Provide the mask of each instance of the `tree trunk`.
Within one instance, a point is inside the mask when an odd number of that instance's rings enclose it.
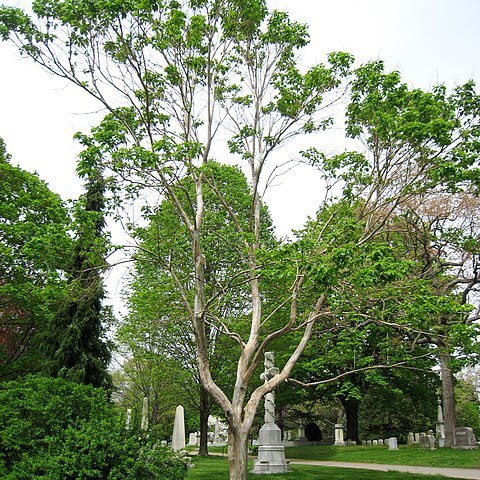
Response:
[[[358,415],[360,404],[360,400],[353,398],[346,399],[345,397],[339,397],[346,414],[346,428],[347,432],[346,436],[347,440],[351,440],[359,443],[358,426],[358,422],[359,420]]]
[[[235,429],[235,431],[229,426],[228,435],[228,455],[230,471],[230,480],[247,480],[247,472],[248,466],[247,462],[248,440],[248,433],[240,429]]]
[[[200,442],[198,456],[208,456],[208,419],[210,411],[211,404],[210,397],[208,393],[203,386],[200,386],[200,406],[199,410],[200,416]]]
[[[454,398],[454,380],[453,373],[450,367],[451,361],[450,355],[448,353],[440,351],[439,357],[441,368],[442,394],[443,412],[444,416],[445,434],[445,447],[454,447],[454,431],[456,427],[455,396]]]

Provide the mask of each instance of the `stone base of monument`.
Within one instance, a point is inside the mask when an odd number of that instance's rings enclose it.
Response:
[[[254,462],[254,468],[251,473],[258,474],[270,474],[291,472],[290,463],[285,458],[285,447],[281,443],[281,432],[278,426],[273,423],[265,423],[259,432],[258,445],[258,457]]]
[[[285,447],[282,445],[276,445],[274,446],[259,446],[258,451],[258,458],[254,462],[254,468],[251,473],[258,474],[267,474],[286,473],[292,471],[289,462],[285,460]]]

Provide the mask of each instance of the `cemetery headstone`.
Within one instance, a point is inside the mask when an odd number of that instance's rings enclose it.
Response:
[[[189,434],[189,440],[188,445],[191,446],[195,446],[197,443],[197,434],[194,432],[193,432]]]
[[[415,443],[414,433],[410,432],[407,434],[407,445],[410,445]]]
[[[476,439],[472,428],[468,427],[460,427],[455,429],[454,434],[454,448],[463,449],[473,449],[477,448]]]
[[[220,440],[221,442],[219,431],[220,433],[220,425],[219,420],[220,419],[216,418],[214,432],[214,438],[213,443],[216,444],[220,443]]]
[[[372,445],[375,445],[373,446],[378,445],[378,440],[373,440],[372,443]]]
[[[297,441],[307,441],[307,439],[305,433],[305,427],[302,423],[298,428],[297,435]]]
[[[390,437],[388,440],[389,450],[398,450],[398,446],[397,439],[396,437]]]

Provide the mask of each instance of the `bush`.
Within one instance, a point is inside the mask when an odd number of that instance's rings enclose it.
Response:
[[[22,381],[11,381],[0,384],[0,478],[7,480],[22,480],[41,478],[47,480],[93,479],[124,480],[144,479],[183,480],[186,476],[187,465],[168,451],[151,445],[148,439],[125,431],[125,418],[109,400],[104,390],[70,382],[64,379],[36,377],[31,376]]]

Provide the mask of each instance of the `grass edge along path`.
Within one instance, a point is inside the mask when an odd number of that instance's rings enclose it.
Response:
[[[417,445],[400,445],[399,450],[389,451],[387,446],[350,446],[346,447],[318,446],[286,447],[286,459],[299,459],[319,461],[365,463],[420,466],[451,468],[461,468],[480,469],[480,450],[439,449],[433,450],[420,449]]]
[[[425,475],[392,471],[380,471],[361,469],[329,467],[325,466],[299,465],[292,465],[292,472],[285,474],[276,474],[272,476],[272,480],[381,480],[445,480],[447,477],[440,475]],[[228,460],[224,457],[210,457],[206,458],[196,457],[192,457],[192,461],[194,465],[189,471],[188,476],[188,480],[228,480],[229,476]],[[256,475],[249,473],[248,480],[265,480],[265,475]],[[249,468],[253,468],[253,464],[250,464]]]
[[[286,447],[286,459],[300,459],[318,461],[387,464],[437,467],[448,468],[461,468],[480,469],[480,450],[461,450],[444,448],[433,450],[420,449],[417,445],[400,445],[397,451],[389,451],[387,446],[360,446],[339,447],[333,446],[314,446]],[[227,455],[227,447],[209,447],[210,453],[215,454]]]

